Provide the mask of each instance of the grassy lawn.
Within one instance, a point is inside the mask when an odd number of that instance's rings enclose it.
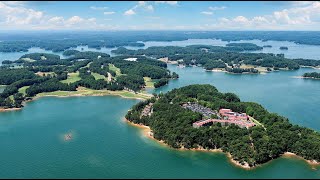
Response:
[[[26,89],[30,87],[31,86],[25,86],[20,88],[19,88],[18,92],[24,94],[22,95],[26,95]]]
[[[71,83],[81,80],[81,78],[79,76],[79,72],[75,72],[77,73],[68,73],[68,78],[65,80],[60,81],[60,82],[65,83]]]
[[[154,87],[154,83],[152,79],[148,77],[144,77],[144,80],[146,84],[146,88],[147,87],[153,88]]]
[[[82,87],[81,87],[76,90],[78,91],[58,91],[45,93],[41,93],[37,94],[37,97],[50,96],[86,96],[101,95],[99,96],[108,95],[118,95],[122,97],[128,98],[132,98],[147,99],[152,97],[152,95],[144,93],[139,93],[135,94],[135,93],[123,90],[122,91],[118,91],[100,90],[95,90]]]
[[[104,76],[97,73],[91,73],[94,77],[96,80],[101,79],[107,80],[108,79]]]
[[[28,58],[22,58],[20,59],[28,62],[35,62],[36,60]]]
[[[252,117],[251,117],[248,119],[254,122],[254,123],[260,126],[264,127],[265,126],[258,121]]]
[[[116,72],[116,76],[118,76],[122,74],[119,68],[115,67],[113,64],[109,64],[109,69]]]
[[[50,75],[55,75],[55,73],[53,72],[38,72],[34,74],[41,76],[47,75],[45,76]]]

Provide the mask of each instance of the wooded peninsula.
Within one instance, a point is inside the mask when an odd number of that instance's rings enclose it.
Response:
[[[52,96],[52,92],[78,92],[71,94],[87,93],[92,94],[93,92],[100,93],[116,94],[107,91],[124,91],[131,94],[139,96],[137,92],[146,87],[146,83],[145,79],[149,78],[151,86],[158,87],[162,86],[168,83],[169,79],[180,77],[175,72],[171,73],[167,68],[167,64],[163,62],[152,59],[142,56],[123,56],[111,57],[108,54],[96,52],[82,52],[75,50],[68,50],[63,53],[71,56],[66,59],[62,59],[57,55],[42,53],[33,53],[24,55],[16,61],[4,62],[0,69],[0,85],[6,85],[4,90],[0,95],[0,106],[2,109],[15,108],[22,108],[23,102],[29,100],[41,93],[48,93]],[[127,58],[132,58],[136,61],[128,61]],[[150,97],[146,93],[144,97]],[[83,88],[88,88],[84,92]],[[107,92],[100,92],[104,90]],[[66,95],[66,93],[61,94]]]
[[[145,101],[140,102],[132,107],[125,116],[127,120],[133,123],[148,126],[150,127],[152,137],[174,148],[214,150],[220,150],[226,153],[230,153],[232,160],[237,164],[246,168],[250,168],[258,166],[287,153],[293,153],[307,160],[311,163],[319,164],[320,160],[320,134],[313,130],[295,125],[291,124],[288,119],[277,114],[269,112],[259,104],[252,102],[241,102],[238,96],[232,93],[221,93],[213,85],[190,85],[178,89],[174,89],[166,94],[162,93]],[[247,118],[243,119],[237,119],[237,121],[251,121],[256,125],[246,128],[230,122],[234,114]],[[213,118],[218,119],[213,123],[208,123]],[[223,113],[232,110],[239,113]],[[212,112],[210,117],[204,117],[211,114],[207,112]],[[202,120],[207,118],[212,118],[207,120]],[[229,119],[225,119],[228,115]],[[186,108],[188,106],[192,109]],[[200,125],[200,127],[194,124]]]

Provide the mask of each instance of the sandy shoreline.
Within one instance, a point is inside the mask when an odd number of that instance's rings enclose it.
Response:
[[[201,148],[193,148],[189,149],[183,148],[184,147],[178,149],[174,148],[171,147],[164,142],[162,141],[160,141],[154,138],[151,134],[152,131],[149,126],[147,126],[140,124],[136,124],[127,120],[128,119],[124,118],[124,121],[130,125],[140,128],[142,131],[143,135],[153,140],[154,140],[164,146],[171,149],[181,151],[195,151],[208,152],[225,153],[228,158],[229,162],[236,166],[247,170],[251,170],[259,167],[263,165],[264,164],[260,164],[253,167],[250,167],[247,162],[243,165],[239,162],[233,159],[231,154],[228,151],[227,153],[222,151],[221,149],[211,149],[209,150]],[[308,163],[313,168],[320,165],[320,162],[318,162],[314,160],[307,160],[302,157],[290,152],[286,152],[281,156],[285,157],[296,158],[301,159]],[[272,160],[270,161],[265,163],[265,164],[271,162]]]
[[[60,95],[48,95],[36,96],[31,99],[32,100],[23,101],[22,105],[24,106],[21,108],[0,108],[0,112],[5,112],[12,111],[21,110],[26,106],[27,102],[35,101],[36,100],[45,97],[55,97],[60,98],[77,97],[94,96],[119,96],[123,98],[132,99],[145,100],[144,98],[136,97],[127,97],[120,94],[110,94],[102,93],[99,93],[95,94],[78,94]]]
[[[191,151],[210,152],[221,153],[225,153],[231,163],[236,166],[248,170],[256,168],[257,167],[251,167],[247,164],[243,165],[239,162],[233,159],[232,160],[232,156],[230,153],[226,153],[224,152],[220,149],[210,149],[196,148],[192,148],[188,149],[183,147],[176,149],[178,148],[173,148],[168,145],[163,141],[162,140],[160,141],[154,138],[151,134],[151,130],[149,126],[147,126],[140,124],[136,124],[129,121],[125,118],[124,117],[124,121],[131,125],[139,128],[143,130],[142,131],[143,135],[153,140],[154,140],[164,146],[171,149],[181,151]]]
[[[295,153],[290,152],[286,152],[282,155],[285,157],[290,157],[290,158],[292,157],[304,160],[305,161],[310,165],[313,166],[319,166],[320,164],[320,162],[318,162],[314,160],[310,160],[304,159],[304,158],[300,156],[295,154]]]
[[[309,77],[297,76],[292,76],[293,78],[306,79],[311,79],[320,80],[320,78]]]

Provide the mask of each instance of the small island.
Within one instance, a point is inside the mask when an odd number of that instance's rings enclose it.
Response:
[[[283,50],[288,50],[288,47],[284,46],[282,46],[278,49]]]
[[[259,104],[252,102],[241,102],[238,96],[232,93],[221,93],[213,85],[190,85],[178,89],[174,89],[166,94],[161,93],[145,101],[140,102],[132,107],[124,117],[130,122],[138,126],[149,128],[148,136],[155,139],[168,146],[177,149],[218,151],[226,153],[233,163],[243,168],[250,169],[263,164],[284,155],[295,155],[303,158],[312,164],[319,164],[320,160],[320,134],[313,130],[295,125],[291,124],[288,119],[277,114],[269,112]]]
[[[314,72],[310,72],[312,73],[304,73],[302,77],[304,78],[308,78],[320,80],[320,73]]]
[[[272,48],[272,46],[270,45],[263,45],[263,48]]]

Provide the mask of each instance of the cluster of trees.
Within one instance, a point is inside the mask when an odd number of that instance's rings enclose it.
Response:
[[[154,87],[157,88],[158,88],[167,84],[168,84],[169,80],[166,78],[161,78],[160,80],[154,83]]]
[[[225,45],[228,47],[231,47],[238,48],[238,51],[252,51],[261,50],[264,48],[256,45],[257,44],[249,43],[229,43]]]
[[[278,49],[283,50],[288,50],[288,47],[284,46],[282,46]]]
[[[38,61],[41,60],[60,60],[60,56],[59,55],[44,53],[29,53],[31,54],[26,54],[20,57],[20,59],[26,58],[30,58],[30,59]]]
[[[312,73],[305,73],[304,72],[303,77],[310,78],[320,79],[320,73],[314,72],[310,72]]]
[[[288,119],[277,114],[269,112],[260,105],[253,102],[241,102],[238,96],[232,93],[220,93],[214,86],[208,85],[190,85],[178,89],[174,89],[166,94],[159,94],[158,96],[137,104],[125,115],[127,119],[135,123],[141,123],[150,126],[156,139],[162,140],[170,146],[178,149],[182,146],[186,148],[193,148],[202,147],[206,149],[221,149],[225,152],[231,152],[232,158],[243,164],[247,163],[251,166],[264,163],[280,156],[285,152],[292,152],[307,159],[320,161],[320,153],[318,149],[320,146],[320,134],[310,129],[291,124]],[[186,102],[195,102],[215,110],[222,108],[229,108],[237,112],[244,112],[258,120],[263,126],[259,125],[248,129],[232,125],[222,127],[220,123],[198,128],[192,128],[192,123],[201,119],[203,115],[183,108],[180,105]],[[143,109],[148,102],[153,102],[153,114],[149,117],[139,117]]]

